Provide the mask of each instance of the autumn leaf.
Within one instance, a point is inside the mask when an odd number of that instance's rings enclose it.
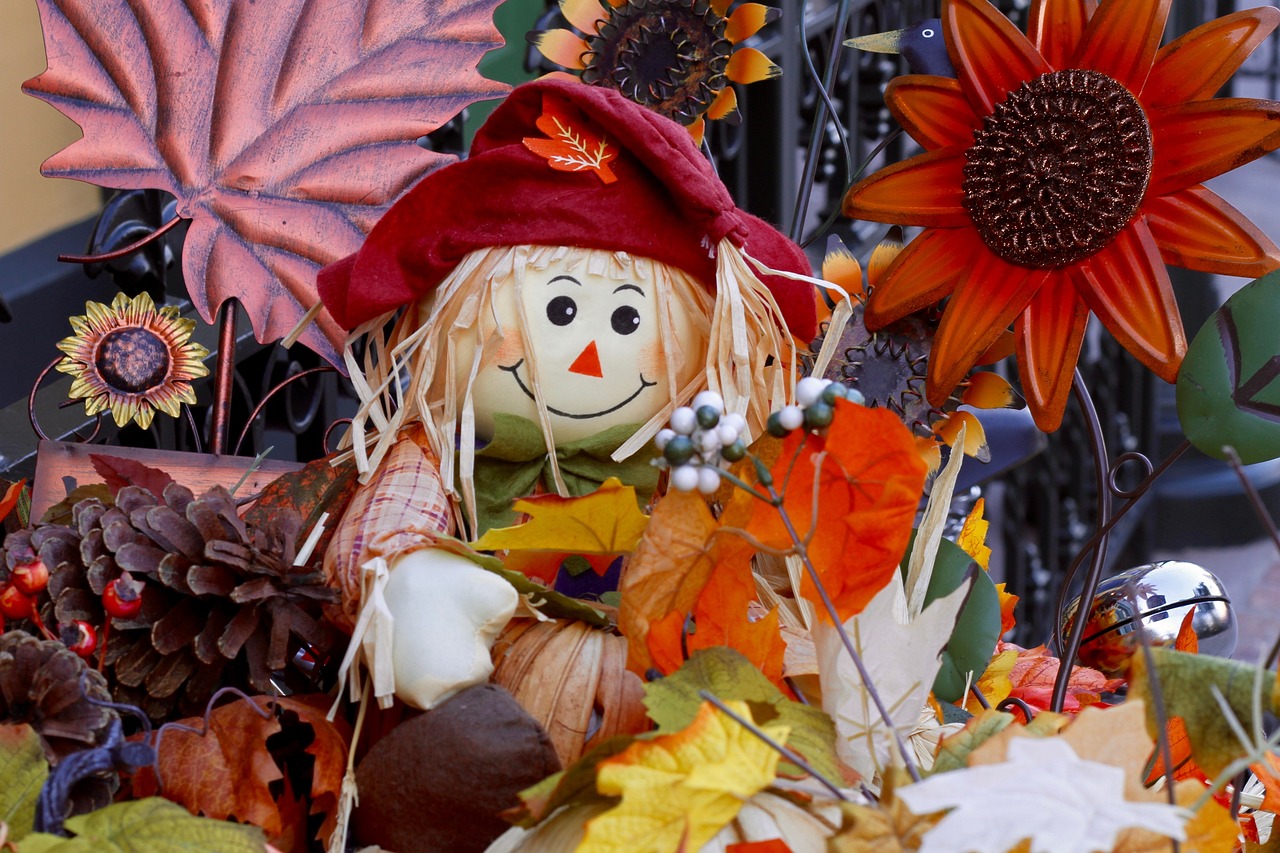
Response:
[[[777,489],[783,494],[783,508],[801,539],[809,537],[807,551],[842,620],[860,612],[885,585],[898,567],[909,541],[926,474],[926,465],[918,456],[911,433],[896,416],[884,409],[871,409],[838,399],[835,418],[825,437],[797,430],[786,439],[771,472]],[[756,500],[747,531],[765,546],[782,551],[793,551],[796,546],[777,508]],[[821,600],[806,574],[800,592],[812,601]],[[821,607],[820,617],[828,618]]]
[[[1262,762],[1255,763],[1249,766],[1255,776],[1264,787],[1264,799],[1259,809],[1274,813],[1280,812],[1280,757],[1273,752],[1266,752]]]
[[[191,221],[181,256],[190,298],[207,322],[229,297],[243,303],[260,342],[284,337],[318,300],[314,279],[319,268],[357,250],[374,222],[417,178],[453,159],[417,146],[416,139],[438,128],[474,100],[501,95],[506,86],[483,79],[475,69],[482,55],[502,41],[491,20],[499,0],[376,3],[341,0],[205,0],[38,0],[50,68],[24,85],[27,92],[50,103],[82,127],[85,137],[44,162],[43,173],[120,189],[159,188],[177,197],[177,214]],[[300,340],[337,366],[346,333],[326,313]]]
[[[89,459],[94,469],[103,479],[114,498],[122,488],[132,485],[146,489],[156,496],[161,496],[166,486],[175,480],[166,472],[150,466],[136,460],[102,454],[90,453]]]
[[[989,743],[996,744],[983,751],[986,756],[1000,755],[980,760],[992,761],[1003,760],[1003,744],[1013,737],[1045,737],[1055,735],[1068,725],[1072,718],[1050,712],[1041,712],[1028,724],[1019,723],[1013,714],[992,709],[984,709],[966,723],[963,729],[941,741],[934,767],[934,772],[944,772],[968,766],[974,753]]]
[[[358,486],[358,474],[354,457],[334,466],[332,456],[310,461],[299,470],[283,474],[266,485],[255,502],[244,514],[244,521],[255,527],[265,526],[271,514],[282,509],[293,509],[304,519],[298,536],[308,537],[327,511],[329,518],[312,551],[313,555],[322,556]],[[304,540],[297,543],[299,552]]]
[[[1162,802],[1136,802],[1125,798],[1125,771],[1120,767],[1081,757],[1065,737],[1014,739],[1008,746],[1007,758],[1003,763],[975,766],[934,776],[898,791],[898,795],[915,814],[952,810],[924,835],[919,853],[949,853],[960,849],[977,853],[1004,853],[1030,837],[1032,850],[1056,853],[1091,853],[1111,850],[1123,829],[1138,827],[1181,840],[1186,837],[1183,818],[1178,808]]]
[[[19,848],[20,853],[131,853],[136,850],[151,853],[262,853],[267,849],[260,828],[194,816],[176,804],[156,796],[133,801],[115,803],[89,813],[68,818],[64,826],[77,837],[71,839],[39,833],[26,836]]]
[[[711,554],[719,527],[705,500],[695,492],[671,491],[656,503],[644,535],[641,539],[620,583],[621,603],[618,622],[619,629],[628,639],[628,666],[641,674],[655,664],[647,642],[652,625],[674,613],[681,621],[693,608],[711,576],[716,564]]]
[[[1017,650],[1007,649],[995,653],[988,664],[986,670],[972,687],[986,699],[988,706],[996,706],[1008,696],[1013,687],[1010,675],[1018,659]],[[967,697],[963,707],[971,713],[977,714],[984,710],[982,705],[971,692]]]
[[[1209,780],[1192,759],[1191,746],[1184,719],[1176,716],[1169,719],[1166,730],[1174,770],[1172,775],[1175,780],[1193,779],[1207,782]],[[1147,785],[1153,784],[1161,777],[1166,775],[1162,750],[1156,749],[1153,756],[1152,768],[1147,777]]]
[[[976,562],[986,571],[991,554],[991,550],[985,543],[990,523],[983,518],[985,498],[979,498],[975,503],[971,511],[964,521],[957,544]]]
[[[847,620],[843,627],[900,736],[905,740],[917,723],[941,663],[940,656],[951,634],[968,593],[968,583],[931,603],[911,622],[900,621],[899,613],[905,613],[905,591],[895,577],[859,614]],[[877,773],[894,763],[889,754],[895,749],[893,734],[882,718],[834,626],[819,622],[814,629],[824,710],[834,719],[837,733],[837,750],[841,760],[870,784]]]
[[[37,799],[49,773],[49,767],[38,735],[30,725],[0,725],[0,822],[8,828],[9,841],[18,841],[32,831],[36,814]]]
[[[1194,628],[1194,618],[1198,607],[1189,608],[1182,621],[1177,635],[1174,647],[1176,651],[1194,654],[1198,653],[1198,636]]]
[[[664,673],[671,673],[682,665],[685,653],[725,646],[741,653],[771,681],[780,682],[783,672],[786,643],[780,630],[778,608],[774,608],[753,621],[749,612],[756,595],[755,580],[751,571],[749,559],[744,552],[739,560],[721,562],[716,568],[692,611],[692,622],[686,636],[684,614],[673,612],[652,626],[647,641],[655,667]]]
[[[209,715],[209,731],[204,735],[167,727],[158,743],[157,765],[164,784],[162,795],[195,813],[218,819],[234,818],[262,828],[273,839],[287,830],[271,786],[284,778],[268,747],[268,738],[282,731],[281,717],[296,713],[299,721],[312,729],[314,738],[304,751],[315,758],[309,795],[312,813],[326,815],[317,836],[325,839],[335,826],[337,802],[345,769],[348,735],[344,726],[325,719],[329,702],[311,704],[303,699],[258,697],[251,702],[266,713],[265,718],[248,706],[251,700],[242,700],[215,708]],[[134,777],[135,792],[142,797],[156,791],[155,776],[145,769]],[[179,722],[198,731],[203,730],[203,718],[190,718]]]
[[[512,527],[491,529],[471,545],[478,550],[548,551],[603,555],[623,555],[634,550],[650,519],[639,510],[634,486],[623,486],[617,477],[609,477],[595,492],[579,497],[564,497],[551,493],[516,500],[513,509],[530,517],[527,522]]]
[[[779,838],[765,841],[741,842],[727,845],[724,853],[793,853],[792,848]]]
[[[1011,643],[1001,643],[998,650],[1013,649],[1018,650],[1018,659],[1010,672],[1011,688],[1009,696],[1024,701],[1035,711],[1049,709],[1061,661],[1042,645],[1029,649],[1023,649]],[[1070,714],[1099,701],[1100,694],[1114,690],[1124,683],[1124,679],[1109,679],[1098,671],[1082,666],[1073,666],[1062,711]]]
[[[578,853],[629,853],[640,849],[657,853],[699,850],[739,813],[744,801],[768,786],[773,780],[780,755],[746,728],[705,702],[693,722],[682,731],[635,743],[620,754],[599,764],[596,784],[601,795],[622,797],[621,803],[589,821]],[[790,731],[786,726],[766,724],[760,727],[773,739],[784,744]],[[751,710],[745,702],[729,702],[725,705],[744,718],[751,719]]]
[[[829,840],[828,853],[904,853],[918,849],[923,835],[937,822],[941,815],[917,816],[908,809],[896,795],[896,790],[911,781],[903,768],[893,768],[886,775],[885,785],[875,806],[853,803],[841,804],[842,821],[840,831]]]
[[[1001,614],[1001,624],[1000,633],[1002,637],[1015,627],[1016,623],[1015,609],[1020,597],[1006,591],[1006,583],[996,584],[997,593],[999,597]]]
[[[27,480],[24,478],[9,484],[0,500],[0,521],[5,520],[18,504]],[[26,526],[28,521],[19,519],[21,525]]]
[[[788,745],[802,756],[815,770],[829,781],[839,783],[841,776],[835,753],[835,730],[831,719],[819,709],[788,699],[748,658],[729,648],[718,647],[694,652],[679,670],[669,676],[646,683],[644,703],[650,718],[662,734],[681,730],[695,719],[703,703],[700,691],[705,691],[724,701],[741,701],[748,704],[757,723],[780,723],[791,729]],[[799,776],[803,771],[784,760],[780,773]]]
[[[1245,754],[1246,748],[1238,739],[1213,693],[1214,687],[1218,690],[1245,732],[1254,732],[1253,694],[1256,678],[1263,681],[1263,707],[1275,709],[1275,700],[1268,690],[1275,682],[1275,675],[1250,665],[1220,658],[1190,654],[1159,647],[1149,649],[1155,672],[1149,675],[1144,654],[1134,654],[1130,674],[1131,696],[1147,699],[1151,690],[1149,677],[1158,677],[1163,695],[1167,717],[1182,717],[1189,740],[1192,758],[1204,773],[1213,778],[1223,771],[1231,762]],[[1148,701],[1148,731],[1154,734],[1158,729],[1158,722]]]
[[[617,149],[602,136],[594,136],[585,128],[586,120],[579,116],[571,117],[555,99],[544,97],[542,115],[535,121],[537,128],[549,138],[526,137],[522,140],[525,147],[535,154],[547,160],[549,166],[556,171],[573,172],[591,171],[606,185],[616,182],[617,178],[608,165],[617,155]]]

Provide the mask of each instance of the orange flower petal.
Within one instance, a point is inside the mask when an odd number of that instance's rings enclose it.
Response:
[[[737,111],[738,103],[735,89],[731,86],[727,86],[716,96],[705,115],[712,120],[720,120],[730,117]]]
[[[904,240],[902,228],[896,225],[891,227],[873,249],[868,260],[867,281],[869,287],[874,288],[879,284],[888,269],[901,253],[904,247]]]
[[[743,84],[748,84],[777,77],[781,74],[781,69],[775,64],[763,53],[755,48],[743,47],[735,50],[731,56],[725,71],[726,75],[731,81]]]
[[[1027,31],[1030,39],[1051,66],[1057,69],[1068,67],[1080,44],[1090,19],[1097,10],[1097,0],[1034,0],[1029,13]]]
[[[981,120],[973,111],[956,80],[950,78],[922,75],[909,75],[895,78],[889,82],[885,95],[886,104],[907,133],[927,150],[934,150],[951,145],[972,145],[973,131],[981,126]]]
[[[861,266],[837,234],[829,235],[825,256],[822,263],[822,278],[841,287],[852,296],[857,296],[863,289]]]
[[[1149,75],[1164,31],[1172,0],[1125,0],[1104,3],[1092,18],[1074,65],[1081,68],[1092,69],[1111,76],[1136,94],[1141,93]]]
[[[932,348],[926,386],[927,398],[935,406],[943,403],[977,360],[1025,307],[1052,271],[1031,269],[1010,264],[988,251],[978,251],[966,268],[943,314]]]
[[[713,12],[717,15],[724,17],[733,0],[711,0],[710,6]],[[619,6],[626,2],[626,0],[609,0]]]
[[[1121,344],[1143,364],[1166,381],[1174,382],[1186,349],[1186,339],[1167,270],[1162,261],[1155,240],[1143,218],[1139,216],[1111,244],[1075,268],[1074,283],[1086,303]]]
[[[1142,208],[1166,264],[1210,273],[1258,278],[1280,267],[1280,249],[1245,216],[1214,193],[1202,186],[1195,186],[1171,195],[1148,199]]]
[[[1053,276],[1030,302],[1015,324],[1019,373],[1033,418],[1042,431],[1051,432],[1059,428],[1071,390],[1073,378],[1089,315],[1088,309],[1066,273]]]
[[[561,14],[573,27],[586,34],[595,34],[597,23],[605,14],[598,0],[560,0],[559,5]]]
[[[1213,20],[1194,29],[1160,50],[1142,96],[1143,103],[1149,108],[1171,106],[1184,102],[1210,99],[1247,58],[1280,24],[1280,11],[1271,6],[1238,12]]]
[[[969,377],[961,397],[962,404],[983,409],[990,409],[1010,407],[1021,408],[1023,404],[1021,396],[1005,378],[994,372],[985,371],[972,373]],[[1038,297],[1032,299],[1033,305]]]
[[[963,169],[966,162],[964,152],[959,146],[925,153],[881,169],[852,188],[844,200],[842,210],[846,217],[908,225],[954,227],[972,224],[963,204]]]
[[[874,330],[927,306],[950,294],[961,273],[980,244],[975,229],[928,229],[912,241],[886,270],[884,280],[872,290],[864,316],[867,326]]]
[[[979,367],[993,364],[1013,354],[1015,349],[1014,335],[1010,332],[1005,332],[981,355],[976,363]]]
[[[1164,196],[1224,173],[1280,148],[1280,103],[1253,99],[1225,98],[1183,104],[1148,112],[1157,164],[1147,196]]]
[[[528,41],[549,61],[570,69],[580,70],[585,68],[581,56],[589,49],[583,39],[567,30],[561,29],[529,32]]]
[[[730,42],[737,44],[754,35],[765,25],[778,17],[779,10],[757,3],[744,3],[734,11],[727,21],[725,32],[725,36]]]
[[[977,114],[988,115],[1012,92],[1028,81],[1052,70],[1032,44],[1008,19],[986,0],[951,0],[943,4],[942,21],[952,59],[961,86]]]
[[[955,411],[934,426],[935,433],[949,446],[953,448],[958,437],[961,426],[965,426],[965,443],[963,449],[964,454],[983,462],[990,462],[990,451],[982,424],[971,412]]]
[[[705,122],[704,118],[700,116],[691,124],[686,128],[690,134],[696,147],[702,148],[705,136]]]

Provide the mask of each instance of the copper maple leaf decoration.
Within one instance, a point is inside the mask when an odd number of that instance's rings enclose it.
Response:
[[[84,137],[44,162],[42,173],[119,189],[156,188],[176,195],[178,215],[192,221],[183,248],[183,270],[192,302],[208,322],[230,296],[242,301],[260,342],[284,337],[318,300],[315,284],[317,269],[356,250],[379,217],[418,177],[454,159],[414,144],[474,101],[503,94],[507,86],[482,78],[475,67],[484,53],[502,43],[491,17],[500,0],[271,0],[38,0],[49,68],[25,84],[25,91],[51,104],[82,127]],[[300,340],[335,364],[346,333],[324,313]]]

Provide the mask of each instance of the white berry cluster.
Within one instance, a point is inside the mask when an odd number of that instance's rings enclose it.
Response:
[[[716,392],[704,391],[696,396],[691,406],[677,408],[672,415],[669,428],[660,430],[655,437],[655,445],[662,455],[653,464],[671,470],[670,484],[679,491],[689,492],[695,489],[705,494],[713,494],[721,487],[720,469],[744,458],[747,453],[744,418],[736,413],[725,414],[723,399]],[[842,398],[861,404],[864,396],[858,391],[826,379],[807,377],[798,381],[796,389],[797,405],[788,405],[768,417],[767,431],[779,438],[802,426],[814,430],[825,428],[833,420],[835,399]]]
[[[723,398],[715,392],[705,390],[695,397],[691,406],[677,408],[672,415],[669,428],[660,430],[655,437],[655,443],[662,456],[654,462],[660,467],[671,469],[671,485],[678,490],[686,492],[696,489],[705,494],[714,494],[720,486],[719,467],[743,459],[747,451],[744,436],[746,424],[743,416],[733,413],[725,414]]]

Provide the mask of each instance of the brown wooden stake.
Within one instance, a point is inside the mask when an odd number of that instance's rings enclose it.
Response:
[[[213,453],[219,455],[225,454],[229,435],[229,420],[235,365],[236,301],[230,299],[223,303],[221,311],[219,341],[215,371],[215,381],[210,442]]]

